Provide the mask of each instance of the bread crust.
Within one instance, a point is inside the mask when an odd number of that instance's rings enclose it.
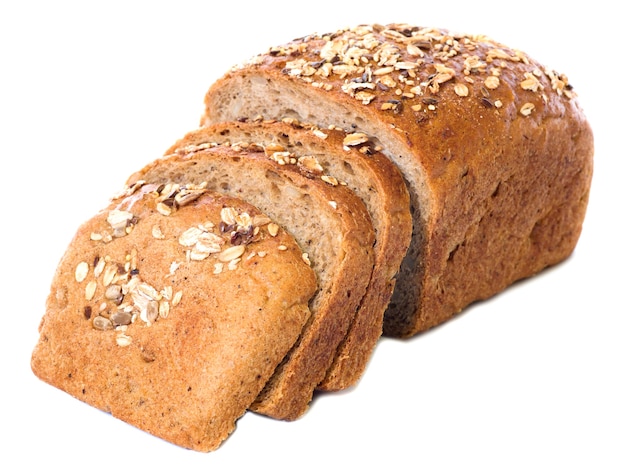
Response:
[[[161,200],[155,186],[144,186],[115,201],[80,227],[57,268],[40,328],[40,337],[32,356],[32,369],[39,378],[85,402],[143,430],[183,447],[200,451],[214,451],[235,428],[236,420],[243,415],[296,340],[310,315],[308,303],[317,286],[312,269],[301,259],[301,250],[293,238],[283,231],[268,232],[269,219],[247,203],[207,191],[166,217],[156,205],[167,201]],[[231,230],[219,231],[222,209],[230,209],[243,219],[245,212],[255,223],[254,237],[244,244],[231,242]],[[211,233],[215,252],[202,257],[186,236],[201,228]],[[122,215],[122,226],[112,230],[115,211],[129,212],[133,217]],[[239,245],[246,247],[239,260],[230,258]],[[133,315],[133,320],[120,320],[123,315]]]
[[[387,157],[376,151],[372,143],[365,137],[360,140],[359,147],[347,147],[344,143],[350,138],[342,130],[324,130],[291,121],[247,121],[220,123],[190,132],[168,149],[165,154],[177,153],[186,148],[208,143],[254,143],[266,148],[266,154],[289,152],[293,158],[307,161],[311,157],[315,158],[314,165],[304,166],[307,171],[318,176],[332,176],[350,189],[366,203],[376,232],[375,253],[375,263],[370,282],[354,319],[324,379],[317,388],[326,391],[343,390],[357,383],[364,371],[382,332],[383,316],[393,292],[395,279],[411,239],[412,223],[409,205],[409,195],[401,173]]]
[[[334,227],[332,247],[325,248],[323,253],[334,254],[335,270],[328,284],[319,283],[320,287],[312,303],[312,315],[294,347],[285,358],[252,406],[251,410],[277,419],[294,420],[302,416],[307,410],[315,389],[323,379],[334,358],[335,353],[355,316],[359,304],[366,290],[374,264],[374,231],[365,205],[345,186],[334,186],[319,179],[303,174],[296,165],[278,163],[253,147],[246,149],[240,146],[197,146],[154,161],[128,179],[129,185],[139,180],[154,181],[175,179],[185,182],[207,182],[208,188],[219,187],[224,193],[248,200],[293,235],[306,252],[315,243],[302,242],[298,231],[289,220],[298,210],[299,200],[287,201],[287,211],[281,212],[284,196],[279,200],[270,193],[276,183],[304,191],[315,212],[332,220]],[[297,225],[318,226],[317,221],[304,222],[297,217]],[[310,253],[313,269],[317,268],[318,260]],[[255,176],[245,182],[244,176]]]
[[[526,278],[570,256],[580,235],[588,201],[593,165],[593,134],[566,76],[558,74],[523,53],[482,36],[452,34],[445,30],[395,24],[361,26],[324,35],[310,35],[271,49],[234,69],[215,82],[206,94],[203,124],[261,115],[267,119],[288,117],[326,127],[333,125],[351,131],[361,131],[379,140],[384,152],[399,166],[410,186],[415,234],[400,273],[411,277],[400,279],[385,318],[384,334],[405,338],[447,321],[472,302],[492,296],[519,279]]]

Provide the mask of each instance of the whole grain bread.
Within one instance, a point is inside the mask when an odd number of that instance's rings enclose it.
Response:
[[[470,303],[493,296],[517,280],[528,277],[569,257],[578,241],[587,205],[592,174],[593,134],[566,76],[547,68],[526,54],[482,36],[454,34],[442,29],[393,24],[387,25],[364,25],[323,35],[312,34],[271,49],[232,69],[210,87],[206,95],[202,125],[261,116],[266,119],[292,118],[326,128],[333,126],[372,137],[401,170],[409,186],[414,225],[412,240],[385,317],[384,333],[405,338],[447,321]]]
[[[316,274],[319,288],[310,305],[312,314],[295,345],[279,366],[250,409],[277,419],[293,420],[305,414],[317,386],[323,379],[333,361],[337,348],[348,331],[371,277],[374,261],[374,231],[365,205],[345,186],[334,185],[306,171],[307,167],[274,157],[268,157],[262,149],[255,146],[229,145],[216,146],[206,143],[196,146],[191,146],[152,162],[128,179],[128,183],[174,181],[194,184],[205,183],[208,188],[249,201],[290,233],[297,241],[307,255]]]
[[[40,328],[40,337],[32,356],[32,370],[43,380],[85,402],[139,428],[182,447],[202,451],[214,450],[234,430],[237,419],[242,416],[295,342],[311,314],[307,305],[317,286],[314,272],[302,258],[302,251],[293,238],[254,207],[238,199],[210,192],[204,187],[183,187],[170,183],[133,187],[80,227],[57,268]]]
[[[376,151],[367,138],[361,135],[348,135],[339,130],[324,130],[291,121],[248,121],[240,122],[219,123],[189,133],[170,148],[165,154],[184,152],[186,148],[211,143],[242,144],[251,143],[262,146],[267,155],[300,160],[307,172],[330,180],[335,179],[350,189],[364,202],[371,217],[375,232],[375,262],[371,280],[354,319],[324,379],[317,388],[321,390],[341,390],[355,384],[362,376],[382,331],[383,315],[389,303],[395,284],[395,278],[410,242],[412,227],[408,192],[402,176],[397,168],[387,157]]]

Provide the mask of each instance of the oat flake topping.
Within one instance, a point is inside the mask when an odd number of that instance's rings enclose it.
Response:
[[[334,186],[340,184],[345,185],[345,183],[339,181],[334,177],[324,174],[324,169],[319,162],[314,156],[308,155],[299,156],[295,153],[286,149],[281,145],[275,144],[267,144],[240,142],[234,143],[226,142],[221,144],[215,143],[204,143],[197,145],[189,145],[175,151],[178,155],[183,156],[203,151],[209,148],[220,146],[229,146],[236,151],[264,152],[265,156],[275,162],[282,166],[296,166],[303,175],[309,178],[318,178],[325,182]],[[348,148],[354,146],[361,144],[369,143],[369,137],[362,133],[355,133],[348,136],[344,142],[344,146]],[[322,139],[328,135],[309,124],[302,124],[292,119],[284,121],[302,127],[310,127],[312,134]],[[230,224],[234,224],[233,218],[228,216],[222,216],[222,220],[226,223]],[[368,154],[372,151],[369,146],[365,146],[358,149],[364,154]]]
[[[126,332],[129,326],[141,323],[149,327],[161,319],[168,318],[171,310],[179,304],[183,296],[182,290],[175,291],[171,286],[158,289],[142,279],[138,267],[139,257],[137,248],[133,248],[122,261],[116,261],[107,255],[96,257],[91,265],[83,260],[75,266],[75,281],[82,286],[86,303],[83,313],[94,329],[101,331],[115,331],[116,344],[124,348],[132,344],[132,338]],[[186,262],[201,261],[215,254],[214,274],[219,274],[226,268],[232,271],[236,270],[249,244],[258,237],[261,226],[267,226],[267,234],[274,238],[278,233],[279,227],[266,216],[261,214],[253,217],[232,207],[223,207],[221,211],[219,225],[207,221],[191,227],[177,236]],[[171,216],[180,208],[193,202],[207,191],[206,183],[184,186],[170,183],[146,192],[155,198],[155,210],[165,216]],[[140,221],[131,212],[115,209],[106,214],[106,224],[101,232],[93,233],[88,237],[102,247],[102,252],[106,253],[106,245],[114,239],[127,235]],[[142,181],[129,187],[120,196],[130,197],[146,184]],[[160,226],[154,226],[150,229],[153,239],[163,240],[166,236]],[[172,276],[184,262],[172,262],[167,276]],[[251,258],[256,254],[252,251],[247,258]]]
[[[246,64],[262,64],[267,56],[274,58],[285,58],[282,73],[306,82],[321,90],[332,90],[339,80],[341,91],[368,106],[373,106],[390,113],[399,113],[408,109],[421,113],[438,110],[437,96],[449,85],[454,97],[477,101],[488,108],[497,109],[505,105],[503,97],[496,96],[486,100],[480,93],[480,89],[497,91],[503,80],[505,71],[513,64],[528,66],[521,77],[511,79],[509,74],[507,78],[513,88],[536,93],[535,105],[547,100],[542,90],[550,89],[558,95],[573,99],[574,93],[565,76],[534,64],[524,53],[501,45],[484,36],[455,34],[441,29],[416,27],[404,24],[386,25],[364,25],[327,35],[311,35],[268,50],[266,54],[255,57]],[[526,106],[522,115],[528,115]]]

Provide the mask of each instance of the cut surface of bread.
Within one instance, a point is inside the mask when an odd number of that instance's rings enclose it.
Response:
[[[395,283],[395,279],[411,239],[412,224],[408,192],[401,173],[389,159],[376,151],[365,136],[350,136],[339,130],[322,130],[291,122],[261,121],[220,123],[191,132],[170,148],[165,154],[184,153],[185,149],[209,143],[253,144],[263,147],[267,156],[275,156],[277,160],[296,159],[307,172],[323,179],[336,180],[353,191],[365,204],[372,220],[376,235],[375,251],[375,263],[370,283],[348,332],[339,347],[332,364],[318,389],[325,390],[341,390],[355,384],[362,375],[382,332],[383,315],[391,297]]]
[[[350,132],[361,132],[372,138],[401,170],[409,188],[414,227],[411,245],[403,262],[392,299],[385,315],[384,332],[391,336],[408,337],[448,320],[472,302],[490,297],[515,282],[569,257],[578,241],[586,211],[593,166],[593,134],[566,76],[543,66],[529,56],[483,36],[454,34],[442,29],[392,24],[359,26],[324,35],[312,34],[274,48],[232,69],[210,87],[206,95],[203,125],[248,118],[281,119],[287,117],[326,128],[334,126]]]
[[[254,207],[238,199],[210,192],[201,187],[187,188],[170,183],[133,187],[80,227],[57,268],[40,328],[40,337],[32,356],[32,369],[39,378],[85,402],[143,430],[185,448],[201,451],[214,451],[230,433],[299,336],[310,315],[308,304],[317,286],[314,272],[302,259],[302,251],[293,238]]]
[[[127,183],[175,181],[195,184],[206,183],[206,187],[249,201],[290,233],[306,253],[317,276],[319,288],[310,305],[312,314],[296,344],[281,363],[268,383],[251,408],[255,412],[281,419],[293,420],[305,414],[316,387],[324,378],[338,347],[348,330],[370,280],[374,262],[374,231],[365,205],[346,187],[329,184],[321,179],[302,173],[297,165],[280,163],[267,157],[261,149],[254,147],[204,145],[185,149],[179,154],[166,156],[149,164],[130,178]]]

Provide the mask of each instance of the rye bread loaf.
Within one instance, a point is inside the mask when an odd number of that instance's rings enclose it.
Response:
[[[32,369],[39,378],[83,401],[152,434],[183,447],[201,451],[215,450],[234,429],[236,420],[243,415],[297,339],[309,316],[308,303],[316,288],[316,278],[295,240],[256,208],[236,198],[222,196],[200,187],[184,189],[169,183],[165,186],[135,186],[80,227],[56,270],[40,330],[40,337],[32,356]]]
[[[321,390],[341,390],[353,385],[360,379],[382,332],[383,316],[392,294],[396,276],[411,239],[412,224],[408,192],[401,173],[390,160],[375,150],[365,137],[348,135],[338,130],[322,130],[293,122],[261,121],[219,123],[189,133],[168,150],[167,154],[183,151],[187,148],[209,143],[253,143],[262,146],[268,155],[299,160],[308,163],[307,171],[319,177],[328,176],[329,185],[335,181],[348,187],[364,202],[371,217],[376,239],[374,248],[375,262],[371,280],[354,319],[323,381],[317,388]]]
[[[253,411],[278,419],[293,420],[304,414],[318,384],[323,380],[336,352],[352,321],[370,280],[374,261],[373,251],[374,231],[365,205],[346,186],[335,186],[303,170],[302,166],[267,157],[262,148],[237,146],[204,144],[186,148],[177,154],[166,156],[149,164],[130,178],[127,183],[175,181],[195,184],[206,183],[206,187],[249,201],[290,233],[306,253],[316,274],[319,288],[311,302],[311,315],[296,344],[281,363],[268,383],[251,407]]]
[[[323,35],[313,34],[276,47],[232,69],[210,87],[206,95],[202,125],[257,116],[267,119],[291,118],[323,127],[336,126],[350,132],[362,132],[374,139],[401,170],[409,186],[414,225],[412,240],[385,317],[384,333],[405,338],[446,321],[473,301],[489,298],[514,282],[568,258],[578,241],[587,205],[592,172],[593,136],[567,77],[547,68],[524,53],[481,36],[453,34],[445,30],[392,24],[360,26]]]

